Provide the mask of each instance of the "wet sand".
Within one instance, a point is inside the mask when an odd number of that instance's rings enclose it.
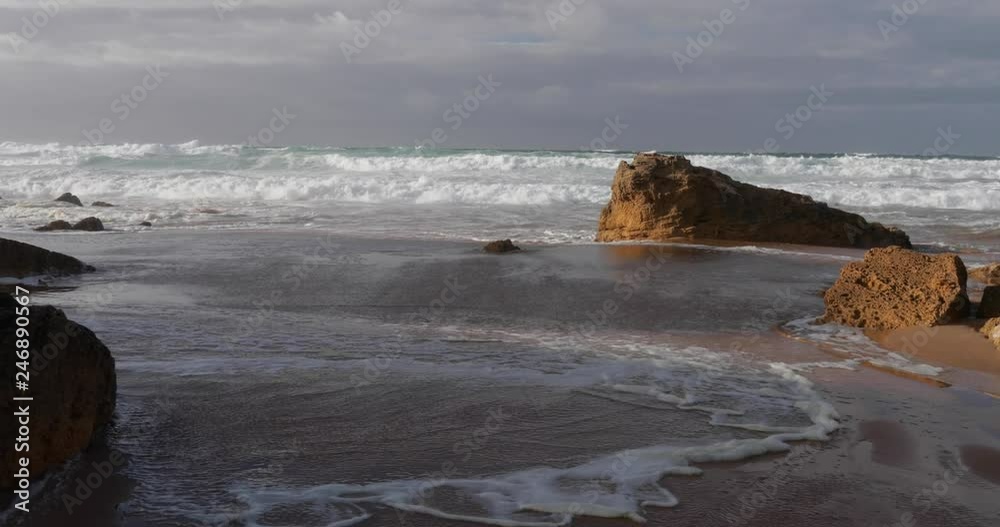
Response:
[[[982,321],[971,321],[967,324],[924,328],[909,328],[884,332],[868,332],[867,334],[882,347],[918,361],[946,368],[946,372],[941,376],[942,380],[974,388],[990,394],[1000,396],[1000,351],[983,335],[977,330]]]
[[[985,480],[1000,486],[1000,449],[993,447],[981,445],[963,445],[960,450],[962,462],[975,474]]]

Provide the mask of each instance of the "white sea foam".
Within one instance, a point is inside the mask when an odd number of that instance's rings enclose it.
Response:
[[[824,441],[839,427],[837,411],[814,390],[812,383],[787,365],[778,363],[761,370],[751,366],[702,368],[702,363],[688,360],[695,354],[669,353],[657,361],[643,362],[644,382],[604,382],[582,392],[632,404],[707,414],[710,424],[768,434],[756,438],[709,441],[696,445],[661,444],[610,453],[575,466],[540,466],[493,476],[465,478],[449,476],[388,481],[368,484],[331,483],[307,488],[253,487],[242,484],[232,488],[233,495],[248,505],[242,520],[253,526],[272,508],[311,504],[351,504],[363,508],[345,522],[367,515],[367,507],[385,505],[401,511],[490,525],[529,527],[569,525],[575,517],[587,516],[645,521],[645,509],[652,507],[674,507],[680,499],[659,482],[666,476],[689,476],[702,474],[698,464],[723,461],[736,461],[768,453],[786,452],[792,442],[805,440]],[[460,497],[443,502],[434,499],[434,490]],[[475,503],[473,508],[462,508],[460,503]],[[810,424],[794,424],[797,416]],[[733,408],[718,404],[725,398]],[[632,399],[616,399],[616,393]]]
[[[392,207],[395,235],[423,236],[434,231],[460,237],[493,236],[490,219],[523,239],[555,243],[593,240],[595,216],[610,196],[610,183],[618,163],[631,157],[630,153],[596,152],[417,150],[410,148],[349,149],[319,147],[251,148],[234,145],[203,145],[196,141],[180,144],[134,144],[87,146],[0,142],[0,228],[25,229],[53,219],[77,219],[78,213],[50,200],[63,192],[74,192],[88,202],[98,200],[114,202],[122,208],[100,211],[112,228],[156,219],[158,227],[191,228],[257,228],[276,225],[309,227],[344,224],[344,205],[371,205],[373,214]],[[926,159],[869,155],[791,156],[719,154],[691,156],[693,163],[714,168],[750,183],[808,194],[821,201],[861,212],[876,220],[907,226],[940,224],[944,209],[949,223],[983,233],[1000,227],[1000,159]],[[193,211],[207,206],[227,213],[210,219]],[[429,212],[436,205],[449,205],[449,214],[431,219]],[[369,221],[349,227],[356,232],[381,228]]]
[[[907,357],[883,348],[866,336],[863,331],[857,328],[842,326],[835,324],[815,324],[816,317],[809,317],[785,323],[784,328],[795,337],[817,343],[832,351],[853,358],[849,361],[856,364],[867,363],[888,369],[928,376],[937,376],[944,372],[943,368],[917,362],[911,357]]]
[[[762,364],[704,347],[681,347],[653,335],[598,334],[583,341],[564,332],[456,326],[415,325],[399,327],[443,342],[488,341],[536,349],[533,355],[519,352],[514,359],[504,344],[502,364],[512,375],[489,371],[490,378],[501,383],[539,385],[575,397],[603,397],[624,408],[632,407],[647,412],[684,412],[685,418],[705,422],[718,430],[699,439],[663,437],[625,450],[595,453],[592,459],[578,463],[517,467],[506,473],[467,476],[444,470],[424,476],[362,484],[341,483],[331,474],[329,483],[297,488],[279,479],[236,478],[227,488],[228,496],[212,498],[226,506],[210,505],[171,478],[149,482],[130,505],[207,525],[238,524],[256,527],[273,524],[276,517],[307,509],[315,524],[346,526],[366,521],[379,507],[391,507],[406,513],[510,527],[570,525],[574,518],[584,516],[644,520],[650,508],[673,507],[685,498],[672,492],[666,476],[696,476],[702,473],[701,464],[719,461],[737,461],[764,454],[786,452],[794,441],[826,441],[839,426],[837,411],[792,364]],[[119,365],[124,371],[206,375],[285,374],[289,369],[337,367],[338,360],[324,365],[313,359],[286,360],[260,359],[186,359],[183,367],[168,362],[124,358]],[[433,362],[416,348],[392,363],[396,373],[423,365],[438,376],[451,372],[463,378],[484,374],[485,367],[450,355],[443,361],[439,346],[427,346],[437,351]],[[363,365],[351,364],[348,368],[356,372]]]

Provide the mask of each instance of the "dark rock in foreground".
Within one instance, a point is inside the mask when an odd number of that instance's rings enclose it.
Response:
[[[869,329],[888,330],[920,326],[925,327],[953,323],[969,316],[971,307],[966,291],[966,270],[961,258],[952,254],[928,255],[897,247],[867,251],[863,261],[850,263],[843,268],[838,280],[824,295],[826,310],[823,321]]]
[[[5,381],[0,384],[0,437],[12,442],[0,450],[0,489],[12,489],[20,457],[27,454],[33,479],[41,476],[45,471],[59,466],[90,444],[95,433],[111,421],[116,401],[116,377],[114,360],[109,350],[90,330],[67,319],[61,310],[48,306],[31,305],[28,329],[30,333],[30,391],[14,393],[13,379],[18,369],[14,360],[16,316],[15,309],[19,305],[10,295],[0,295],[0,346],[11,355],[0,362],[0,375]],[[30,453],[15,452],[12,446],[17,430],[12,415],[19,410],[19,405],[30,405]],[[29,396],[35,399],[30,402],[11,401],[14,396]]]
[[[501,254],[521,251],[522,250],[509,239],[506,240],[502,240],[491,242],[484,247],[485,252],[493,254]]]
[[[72,228],[75,230],[95,232],[104,230],[104,226],[100,219],[93,217],[88,217],[76,223]]]
[[[1000,317],[1000,286],[988,286],[984,291],[977,313],[977,317],[987,319]]]
[[[694,166],[685,157],[654,154],[637,154],[632,164],[621,162],[613,183],[611,200],[601,213],[597,241],[696,239],[786,243],[842,247],[865,248],[893,246],[911,247],[909,237],[900,230],[868,222],[861,216],[832,208],[807,196],[779,190],[762,188],[739,182],[715,170]]]
[[[28,244],[12,240],[0,238],[0,276],[23,278],[27,276],[50,275],[55,276],[77,274],[94,271],[94,268],[75,258]]]
[[[67,192],[58,197],[54,201],[64,202],[72,204],[79,206],[83,206],[81,200],[76,196],[71,193]]]

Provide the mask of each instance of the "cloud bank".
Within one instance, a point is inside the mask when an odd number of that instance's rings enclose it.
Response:
[[[305,0],[11,0],[0,3],[0,109],[5,117],[0,140],[79,143],[125,100],[135,104],[103,142],[241,142],[267,124],[275,109],[286,108],[298,116],[279,139],[282,144],[324,144],[346,146],[415,145],[440,128],[449,133],[442,147],[573,148],[597,144],[609,121],[621,123],[610,148],[691,151],[762,151],[770,138],[784,151],[921,153],[949,126],[959,137],[951,153],[996,155],[1000,149],[995,124],[1000,116],[1000,4],[986,0],[826,1],[814,0],[602,1],[594,0],[349,0],[336,2]],[[130,95],[152,66],[168,74],[138,102]],[[475,97],[482,76],[498,84],[488,98]],[[817,88],[834,94],[818,108],[808,100]],[[448,112],[462,116],[459,129],[446,121]],[[477,100],[474,112],[465,107],[470,98]]]

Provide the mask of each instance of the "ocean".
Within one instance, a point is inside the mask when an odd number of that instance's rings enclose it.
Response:
[[[960,445],[998,444],[994,399],[972,388],[943,389],[863,365],[956,382],[949,366],[883,349],[856,330],[809,324],[824,308],[820,294],[861,251],[772,245],[595,244],[597,217],[608,198],[616,165],[632,153],[300,147],[260,148],[190,144],[74,147],[0,143],[0,233],[77,257],[98,268],[93,274],[36,285],[35,302],[55,304],[96,333],[114,353],[118,373],[118,411],[105,443],[38,485],[32,518],[0,517],[10,525],[63,525],[273,527],[502,525],[524,527],[621,525],[645,520],[651,525],[892,525],[920,492],[961,461]],[[1000,159],[840,155],[690,154],[692,161],[754,184],[791,190],[905,229],[923,251],[957,250],[971,264],[1000,258]],[[930,525],[995,526],[995,488],[968,475],[920,517]],[[71,508],[65,500],[110,452],[121,452],[128,462]],[[32,228],[56,219],[77,219],[100,216],[109,232],[35,233]],[[526,250],[515,255],[484,255],[482,241],[511,237]],[[64,191],[117,205],[112,208],[76,207],[51,201]],[[880,456],[899,445],[898,437],[910,438],[913,456],[887,464]],[[892,444],[858,434],[870,429],[895,431]]]
[[[257,148],[235,145],[202,145],[195,141],[177,145],[149,144],[79,146],[0,143],[0,224],[6,229],[26,229],[58,218],[79,219],[89,211],[51,208],[51,199],[68,190],[120,205],[101,212],[103,221],[126,230],[145,220],[162,229],[233,229],[284,228],[318,229],[353,235],[402,238],[487,240],[501,237],[539,243],[590,243],[595,235],[597,215],[610,196],[610,182],[619,161],[632,159],[631,152],[576,152],[472,150],[419,150],[412,148],[347,149],[320,147]],[[991,233],[1000,226],[1000,159],[951,157],[930,158],[861,154],[787,155],[727,154],[689,154],[694,164],[714,168],[748,183],[807,194],[820,201],[864,214],[871,220],[902,226],[923,243],[986,249],[998,247]]]

